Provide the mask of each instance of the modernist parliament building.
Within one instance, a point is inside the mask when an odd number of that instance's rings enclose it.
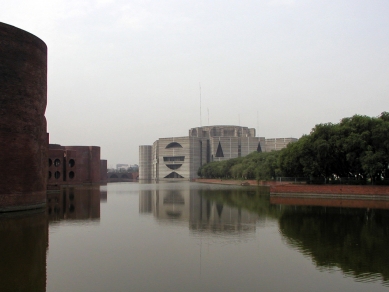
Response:
[[[274,149],[278,150],[286,146],[290,142],[298,140],[294,138],[289,138],[267,139],[272,140],[267,143],[265,137],[256,137],[255,129],[246,127],[236,126],[225,126],[208,126],[193,128],[189,130],[189,136],[182,137],[160,138],[151,145],[143,145],[139,146],[139,180],[189,180],[197,178],[197,172],[200,167],[205,164],[214,161],[220,161],[245,156],[253,152],[270,151]]]

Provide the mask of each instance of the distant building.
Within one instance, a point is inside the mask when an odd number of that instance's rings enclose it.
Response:
[[[256,137],[256,132],[254,128],[243,127],[239,126],[220,125],[216,126],[210,126],[198,127],[190,129],[188,136],[180,137],[161,138],[157,140],[151,145],[143,145],[139,146],[139,180],[189,180],[197,178],[197,172],[200,167],[205,164],[214,161],[221,161],[245,156],[253,152],[265,152],[282,149],[289,143],[298,140],[294,138],[288,138],[266,139],[263,137]]]
[[[299,139],[295,138],[271,138],[269,139],[265,139],[265,149],[262,150],[265,152],[269,152],[275,150],[280,150],[286,147],[289,143],[295,142]]]
[[[117,170],[123,169],[127,170],[129,167],[129,165],[127,164],[117,164],[116,167]]]
[[[102,179],[101,172],[106,174],[107,172],[106,166],[107,164],[106,160],[100,161],[100,147],[96,146],[63,146],[56,144],[49,144],[48,163],[48,178],[47,182],[48,188],[61,185],[71,185],[89,183],[99,183]]]
[[[200,167],[205,164],[214,161],[221,161],[245,156],[253,152],[269,152],[273,150],[279,150],[285,147],[289,143],[297,141],[297,138],[286,138],[266,139],[263,137],[256,137],[256,132],[254,128],[226,125],[218,125],[216,126],[210,126],[198,127],[190,129],[188,136],[180,137],[161,138],[157,140],[151,145],[143,145],[139,146],[139,180],[191,180],[197,178],[197,172]]]

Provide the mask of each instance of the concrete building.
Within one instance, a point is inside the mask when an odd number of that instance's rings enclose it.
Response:
[[[286,147],[289,143],[295,142],[299,139],[295,138],[272,138],[268,139],[265,139],[265,147],[264,152],[269,152],[275,150],[280,150]]]
[[[152,176],[152,166],[151,168],[152,162],[152,149],[153,147],[149,145],[143,145],[139,146],[139,163],[141,167],[139,169],[139,178],[141,178],[145,180],[151,180]]]
[[[143,145],[139,147],[139,180],[189,180],[197,178],[197,170],[204,164],[214,161],[221,161],[244,156],[252,152],[259,151],[260,153],[265,146],[265,137],[255,137],[255,129],[246,127],[225,125],[207,126],[193,128],[189,130],[189,135],[182,137],[160,138],[151,145]]]
[[[189,130],[189,135],[182,137],[160,138],[151,145],[143,145],[139,146],[139,180],[191,180],[197,178],[197,172],[200,167],[205,164],[214,161],[221,161],[239,157],[243,157],[253,152],[266,152],[274,150],[279,150],[285,147],[288,143],[298,141],[294,138],[288,138],[266,139],[263,137],[256,137],[256,132],[254,128],[228,125],[218,125],[214,126],[195,127]]]

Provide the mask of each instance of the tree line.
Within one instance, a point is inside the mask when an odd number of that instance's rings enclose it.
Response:
[[[325,181],[334,181],[343,178],[349,178],[361,183],[370,182],[379,182],[389,177],[389,113],[383,112],[379,117],[372,117],[357,115],[342,119],[338,124],[328,123],[316,125],[308,135],[303,135],[297,142],[291,143],[285,148],[279,151],[252,153],[246,156],[218,162],[213,162],[203,165],[198,171],[199,176],[205,178],[221,178],[270,180],[280,176],[289,177],[304,177],[312,179],[318,178]]]

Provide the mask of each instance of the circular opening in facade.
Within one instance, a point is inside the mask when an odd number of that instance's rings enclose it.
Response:
[[[56,166],[56,167],[60,165],[60,160],[59,159],[55,159],[54,162],[54,166]]]
[[[57,171],[54,173],[54,177],[57,179],[60,178],[61,175],[59,171]]]
[[[183,148],[182,145],[176,142],[172,142],[170,143],[165,147],[166,149],[171,148]]]
[[[69,167],[74,167],[75,163],[75,160],[74,159],[70,159],[69,162]]]
[[[72,179],[73,179],[75,175],[73,171],[70,171],[69,174],[69,178]]]
[[[49,157],[48,164],[49,162],[49,168],[52,164],[52,161]]]
[[[51,171],[49,171],[48,174],[48,179],[51,179],[52,175]]]

